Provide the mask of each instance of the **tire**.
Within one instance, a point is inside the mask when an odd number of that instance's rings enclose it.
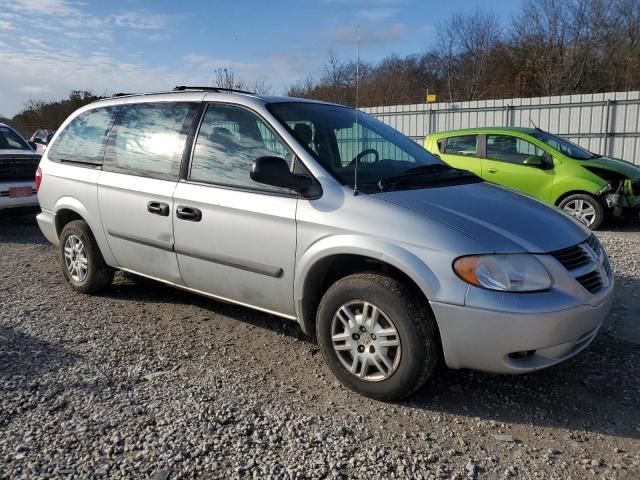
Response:
[[[74,289],[82,293],[89,294],[96,293],[108,287],[112,282],[115,270],[106,264],[92,233],[88,225],[82,220],[74,220],[65,225],[60,236],[59,249],[61,268],[66,279]]]
[[[330,370],[343,385],[356,392],[369,397],[386,401],[398,400],[410,395],[420,388],[433,374],[440,359],[440,345],[438,332],[435,321],[428,307],[418,300],[412,289],[397,279],[378,273],[358,273],[343,278],[330,287],[321,300],[316,319],[318,343]],[[377,322],[369,322],[362,332],[360,322],[365,318],[374,318],[372,305],[378,308]],[[344,319],[348,317],[344,309],[351,311],[354,327],[348,330]],[[398,333],[394,336],[389,334],[393,329]],[[359,361],[353,362],[357,351]],[[372,363],[371,357],[376,359],[377,365]],[[355,364],[356,373],[350,373]],[[386,346],[397,342],[399,346]]]
[[[601,201],[592,195],[584,193],[570,195],[562,200],[559,204],[559,208],[563,210],[586,225],[590,230],[597,230],[602,224],[605,218],[605,208]]]

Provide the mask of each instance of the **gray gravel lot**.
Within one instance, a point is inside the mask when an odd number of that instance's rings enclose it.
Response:
[[[598,234],[611,255],[618,283],[616,304],[600,335],[587,351],[557,367],[525,376],[501,376],[445,369],[418,394],[405,402],[386,404],[364,398],[342,388],[331,376],[314,344],[303,337],[296,325],[262,313],[213,301],[130,275],[118,274],[114,285],[103,295],[90,297],[71,292],[58,269],[56,250],[41,237],[32,216],[0,219],[0,478],[382,478],[640,478],[640,342],[637,325],[640,321],[640,229],[633,226]]]

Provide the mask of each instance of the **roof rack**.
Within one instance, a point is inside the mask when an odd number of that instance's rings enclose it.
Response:
[[[193,91],[197,91],[226,92],[232,92],[253,95],[256,93],[238,89],[232,89],[220,87],[194,86],[177,86],[169,91],[164,91],[140,93],[135,93],[119,92],[102,99],[96,100],[96,102],[111,98],[117,98],[131,96],[141,96],[161,94],[167,94],[176,92]]]
[[[183,91],[192,90],[203,91],[226,92],[231,92],[255,95],[255,92],[245,91],[246,90],[228,88],[207,86],[204,87],[200,86],[187,86],[181,85],[183,86],[176,86],[172,91]]]

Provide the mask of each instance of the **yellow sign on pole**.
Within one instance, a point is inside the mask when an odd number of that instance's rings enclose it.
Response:
[[[427,93],[426,98],[426,102],[429,103],[435,103],[437,100],[437,95],[435,94],[431,94]]]

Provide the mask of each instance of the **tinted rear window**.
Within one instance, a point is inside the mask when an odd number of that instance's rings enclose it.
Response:
[[[81,163],[93,165],[102,165],[106,138],[114,119],[117,107],[102,107],[83,112],[71,121],[50,146],[47,155],[50,160],[62,162]]]

